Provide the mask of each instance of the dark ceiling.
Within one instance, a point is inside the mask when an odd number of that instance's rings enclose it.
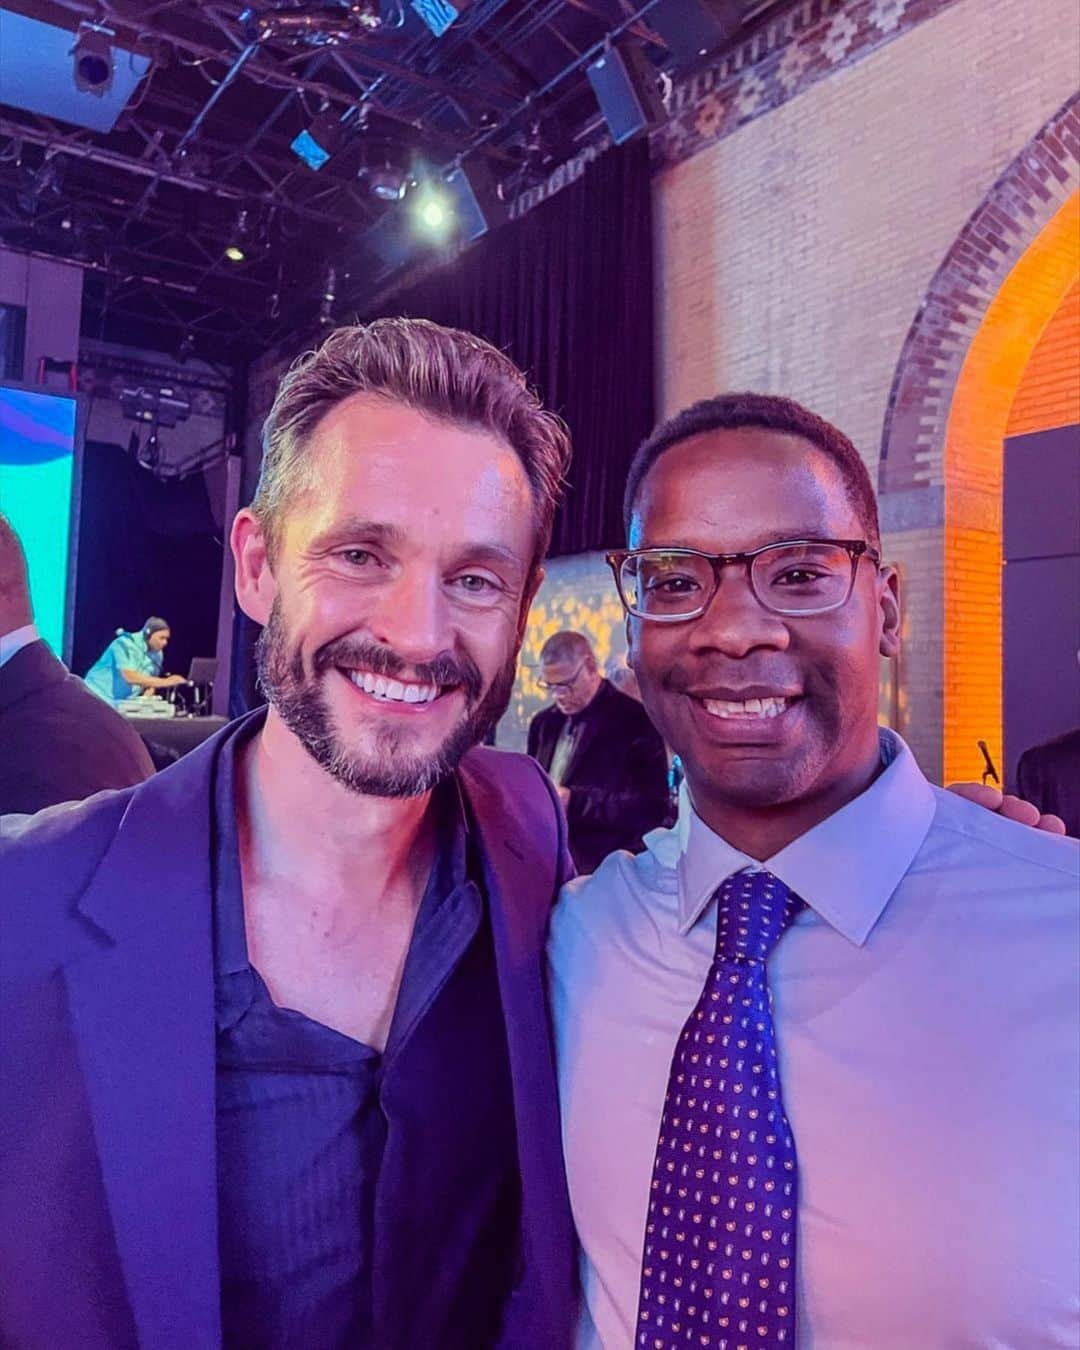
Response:
[[[671,54],[633,0],[470,0],[443,36],[435,37],[406,0],[324,0],[255,5],[189,0],[15,0],[3,8],[75,32],[83,19],[107,25],[119,45],[150,58],[150,66],[111,132],[96,132],[0,103],[0,239],[15,248],[77,260],[86,268],[84,333],[171,351],[180,345],[215,360],[246,358],[316,319],[327,288],[328,266],[335,267],[334,304],[361,305],[386,275],[368,244],[375,222],[407,224],[405,204],[380,202],[371,190],[379,170],[419,177],[461,161],[481,168],[507,202],[606,131],[584,71],[591,51],[614,31],[637,43],[657,73],[672,69]],[[324,111],[345,121],[343,145],[317,173],[300,162],[289,144]],[[732,0],[741,37],[777,0]],[[245,261],[230,262],[223,251],[243,223]]]

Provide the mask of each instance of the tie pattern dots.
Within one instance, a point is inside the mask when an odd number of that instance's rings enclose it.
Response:
[[[636,1344],[639,1350],[774,1350],[791,1350],[795,1342],[795,1243],[797,1216],[797,1166],[793,1137],[783,1109],[765,962],[803,902],[768,871],[743,871],[725,881],[717,893],[717,949],[700,998],[681,1032],[673,1057],[652,1178],[645,1239]]]

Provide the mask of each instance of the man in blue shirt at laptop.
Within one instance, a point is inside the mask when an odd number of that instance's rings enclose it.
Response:
[[[117,702],[150,691],[174,687],[186,683],[184,677],[177,674],[162,676],[163,654],[171,635],[169,624],[162,618],[153,616],[148,618],[139,632],[120,630],[85,676],[86,685],[106,701]]]

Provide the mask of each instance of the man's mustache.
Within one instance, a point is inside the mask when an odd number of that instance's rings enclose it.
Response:
[[[315,653],[313,664],[315,674],[319,675],[331,668],[342,667],[360,668],[388,678],[401,678],[407,671],[409,680],[439,687],[461,687],[470,702],[478,700],[483,690],[483,679],[476,665],[466,656],[456,657],[448,652],[441,653],[428,662],[415,663],[407,662],[389,647],[367,640],[345,637],[326,644]]]

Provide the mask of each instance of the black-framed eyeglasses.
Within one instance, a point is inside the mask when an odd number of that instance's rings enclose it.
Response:
[[[553,693],[566,692],[570,691],[580,676],[589,658],[585,657],[581,662],[574,673],[568,680],[549,682],[539,677],[537,681],[538,687],[542,690]]]
[[[765,610],[776,614],[801,616],[821,614],[844,606],[853,591],[859,559],[865,556],[877,568],[881,555],[863,540],[796,539],[780,541],[746,552],[714,554],[687,548],[652,548],[609,552],[605,557],[613,572],[623,606],[634,617],[657,622],[677,622],[697,618],[707,610],[718,589],[723,568],[739,564],[746,567],[752,593]]]

